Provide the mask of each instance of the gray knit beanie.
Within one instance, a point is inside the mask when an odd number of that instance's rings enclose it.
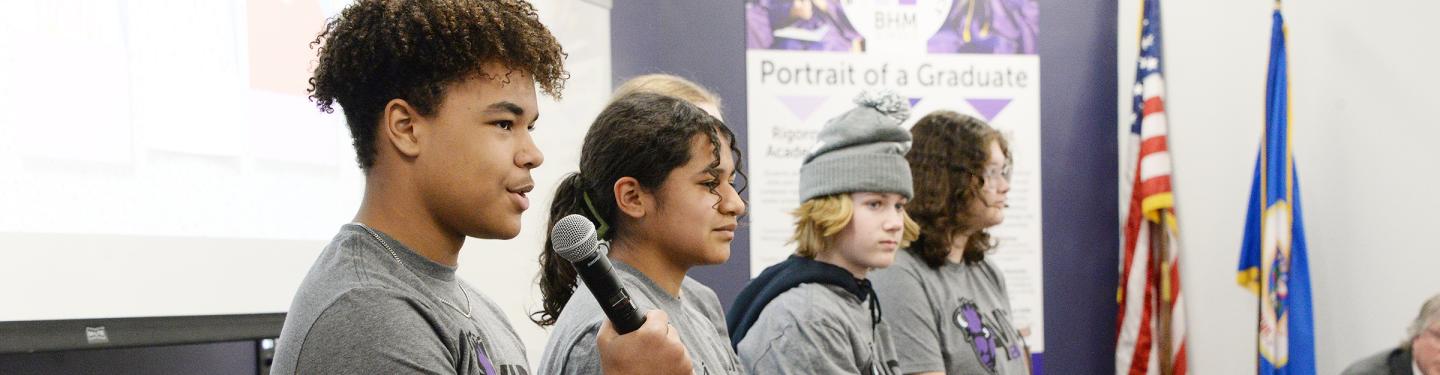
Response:
[[[799,193],[801,202],[814,198],[840,193],[859,192],[874,192],[897,193],[909,198],[913,196],[913,184],[909,166],[904,156],[910,147],[911,134],[899,125],[909,116],[909,105],[906,99],[890,91],[865,91],[855,98],[857,107],[829,120],[818,134],[816,144],[805,158],[800,171]]]

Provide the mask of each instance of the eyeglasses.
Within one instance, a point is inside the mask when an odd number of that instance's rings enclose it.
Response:
[[[993,186],[998,180],[1003,179],[1007,182],[1009,182],[1013,173],[1013,165],[1007,164],[1000,167],[991,166],[984,169],[982,176],[983,177],[985,186]]]

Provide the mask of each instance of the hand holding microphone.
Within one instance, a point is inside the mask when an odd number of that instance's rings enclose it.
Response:
[[[598,241],[594,225],[586,217],[576,214],[571,214],[559,220],[552,229],[552,237],[555,253],[573,264],[578,276],[590,290],[617,332],[622,335],[632,332],[644,325],[646,318],[639,313],[629,295],[620,284],[606,255],[597,251]]]
[[[552,230],[554,249],[559,256],[571,262],[578,274],[595,297],[608,318],[603,322],[596,339],[604,373],[616,374],[692,374],[692,364],[687,352],[676,331],[669,326],[667,314],[661,310],[651,310],[641,316],[628,294],[620,284],[606,255],[597,250],[598,241],[594,225],[583,216],[573,214],[560,219]]]
[[[647,311],[645,324],[635,331],[623,335],[617,334],[608,320],[604,322],[597,336],[597,347],[600,352],[603,372],[608,374],[688,375],[693,373],[692,363],[685,348],[678,335],[678,331],[668,325],[668,317],[664,311],[657,309]]]

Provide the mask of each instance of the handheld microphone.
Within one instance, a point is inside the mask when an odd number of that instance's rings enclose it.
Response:
[[[594,225],[586,217],[576,214],[571,214],[558,221],[552,230],[552,240],[555,252],[561,257],[571,262],[580,278],[593,294],[600,306],[619,334],[623,335],[636,330],[644,324],[646,318],[639,313],[628,294],[620,284],[607,257],[597,250],[598,242]]]

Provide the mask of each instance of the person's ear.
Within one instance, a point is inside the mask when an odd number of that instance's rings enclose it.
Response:
[[[426,130],[421,124],[424,120],[417,109],[404,100],[396,98],[389,101],[383,109],[379,131],[379,147],[391,147],[402,155],[411,158],[417,157],[421,150],[421,141]]]
[[[617,180],[613,186],[613,190],[614,198],[617,204],[618,211],[624,215],[633,219],[637,219],[641,218],[654,209],[655,203],[653,195],[639,183],[639,181],[633,177],[626,176]]]

